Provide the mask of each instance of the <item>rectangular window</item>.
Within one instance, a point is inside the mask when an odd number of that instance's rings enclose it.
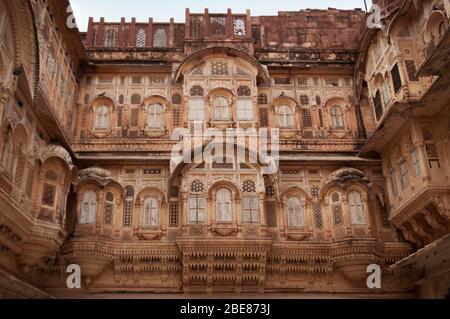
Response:
[[[398,65],[396,64],[391,71],[391,74],[393,82],[394,89],[395,93],[398,93],[402,86],[402,82],[399,70]]]
[[[383,107],[380,93],[378,90],[377,92],[374,99],[374,107],[377,120],[380,120],[381,116],[382,118],[383,111]]]
[[[205,110],[204,102],[203,98],[190,98],[188,104],[188,117],[189,121],[202,121],[204,120]]]
[[[237,110],[238,120],[241,121],[253,121],[253,103],[252,99],[243,99],[241,98],[237,100]]]
[[[398,195],[398,189],[397,184],[396,175],[394,170],[393,169],[390,173],[391,186],[393,194],[396,196]]]
[[[407,164],[406,160],[403,160],[400,165],[401,181],[402,189],[405,189],[409,184],[409,178]]]
[[[243,222],[247,224],[255,224],[259,223],[259,204],[258,197],[254,196],[246,196],[248,197],[244,197],[242,202],[243,204]]]
[[[206,222],[205,213],[205,198],[203,197],[190,197],[189,200],[189,223],[192,224],[203,224]]]
[[[413,162],[414,174],[416,177],[421,175],[421,171],[420,164],[419,156],[418,152],[416,148],[413,148],[415,149],[411,152],[412,162]]]

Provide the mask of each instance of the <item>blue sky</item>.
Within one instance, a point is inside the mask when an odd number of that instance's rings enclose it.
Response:
[[[125,17],[129,21],[132,17],[136,17],[138,21],[148,21],[148,17],[153,17],[155,22],[168,22],[170,18],[174,18],[176,22],[184,22],[185,8],[190,8],[192,12],[203,12],[204,8],[209,8],[211,12],[225,12],[229,8],[238,13],[245,12],[246,9],[250,9],[253,15],[276,15],[278,11],[295,11],[307,8],[326,8],[331,7],[345,9],[364,8],[364,0],[274,0],[270,1],[264,0],[237,0],[219,1],[193,0],[189,1],[183,0],[130,0],[126,1],[120,0],[71,0],[72,7],[80,30],[85,31],[87,27],[88,17],[93,16],[97,22],[101,15],[105,17],[106,21],[120,21],[120,17]],[[371,0],[366,0],[370,9],[371,4]]]

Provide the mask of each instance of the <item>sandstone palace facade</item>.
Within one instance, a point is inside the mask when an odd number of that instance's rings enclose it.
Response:
[[[108,295],[122,298],[136,293],[174,295],[197,294],[324,296],[408,297],[445,298],[450,288],[450,41],[449,28],[450,6],[449,0],[374,0],[381,8],[380,23],[361,10],[306,10],[259,17],[246,13],[190,13],[188,9],[184,23],[126,20],[111,22],[90,20],[86,34],[72,26],[68,0],[0,0],[0,296],[34,298]],[[228,161],[174,162],[170,153],[179,142],[171,137],[179,127],[190,133],[198,129],[279,129],[268,137],[268,143],[279,147],[279,169],[267,172],[263,162]],[[67,289],[67,266],[76,264],[81,268],[82,289]],[[366,284],[368,264],[381,266],[381,289],[369,289]]]

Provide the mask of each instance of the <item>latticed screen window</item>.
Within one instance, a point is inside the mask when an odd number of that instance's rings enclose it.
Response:
[[[398,66],[396,63],[395,65],[391,71],[392,80],[395,93],[398,93],[402,86],[402,82]]]
[[[313,210],[314,224],[315,228],[320,229],[322,229],[324,225],[323,224],[322,210],[321,203],[314,203],[313,206]]]
[[[407,164],[406,160],[403,160],[400,165],[401,183],[403,189],[405,189],[409,184],[409,175],[408,171]]]
[[[216,36],[222,36],[226,35],[226,16],[212,16],[210,17],[211,35]]]
[[[243,192],[248,193],[255,193],[256,191],[256,187],[254,182],[250,180],[248,180],[243,183]]]
[[[249,224],[255,224],[259,223],[259,201],[257,196],[245,196],[243,199],[242,203],[243,215],[243,222]]]
[[[243,96],[247,97],[251,96],[251,89],[247,86],[240,86],[237,91],[238,95],[239,96]]]
[[[228,66],[226,62],[213,62],[212,65],[212,74],[215,75],[228,75]]]
[[[308,109],[302,109],[302,117],[303,127],[309,128],[313,126],[312,124],[312,120],[311,111]]]
[[[113,221],[114,205],[114,196],[111,192],[107,192],[105,197],[104,216],[104,224],[111,225]]]
[[[309,96],[307,95],[301,95],[300,98],[300,104],[304,106],[309,105],[310,101]]]
[[[246,18],[244,17],[233,17],[233,25],[234,35],[237,36],[245,36],[246,34]]]
[[[124,204],[123,221],[123,226],[126,227],[131,227],[132,225],[133,202],[134,200],[134,187],[130,186],[126,186],[125,189],[125,200]]]
[[[201,196],[191,196],[189,199],[189,223],[192,224],[204,224],[206,220],[205,215],[205,198]]]
[[[157,28],[156,27],[155,30],[153,38],[153,46],[157,48],[165,48],[168,46],[168,42],[167,29],[162,27]]]
[[[50,207],[54,207],[55,201],[56,191],[56,187],[52,185],[44,184],[43,187],[42,200],[42,204]]]
[[[117,33],[115,29],[110,29],[105,31],[105,39],[104,46],[107,47],[116,47],[117,45]]]
[[[267,227],[272,228],[273,228],[277,227],[277,223],[276,206],[276,202],[274,201],[266,201],[265,204],[266,221]]]
[[[374,102],[374,107],[377,120],[379,120],[381,117],[383,113],[383,109],[381,95],[379,91],[377,91],[375,95]]]
[[[136,37],[136,47],[145,47],[146,45],[147,31],[145,27],[143,26],[137,28]]]
[[[250,98],[238,98],[237,103],[237,108],[238,120],[241,121],[253,121],[254,118],[253,113],[253,100]]]
[[[204,183],[202,181],[198,180],[194,180],[191,184],[191,192],[196,193],[203,193],[205,190]]]
[[[181,125],[181,110],[177,108],[172,110],[172,123],[175,128],[180,127]]]
[[[269,125],[268,111],[267,108],[262,108],[259,110],[260,116],[260,126],[263,127],[268,127]]]
[[[268,98],[267,94],[261,93],[263,94],[259,94],[258,99],[258,104],[263,105],[267,105],[268,103]]]
[[[132,200],[126,200],[124,204],[124,208],[123,225],[125,227],[131,227],[132,221],[132,216],[133,204]]]
[[[169,205],[169,223],[170,227],[178,227],[179,211],[179,206],[178,202],[170,202]]]
[[[185,31],[185,25],[183,24],[176,24],[174,27],[174,43],[175,47],[183,47],[184,43]]]
[[[335,226],[338,226],[343,224],[343,213],[342,202],[342,198],[340,193],[333,193],[331,198],[332,202],[331,208],[332,207],[333,222]]]
[[[190,19],[190,34],[191,38],[196,39],[197,39],[203,38],[203,16],[191,16]]]

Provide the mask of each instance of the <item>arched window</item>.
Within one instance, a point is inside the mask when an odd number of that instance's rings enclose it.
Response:
[[[294,126],[294,115],[291,108],[289,106],[283,105],[278,108],[278,119],[280,128],[293,128]]]
[[[96,109],[94,127],[96,129],[108,129],[110,125],[110,114],[109,107],[105,105],[102,105]]]
[[[332,194],[331,199],[332,204],[331,205],[332,208],[333,222],[335,226],[338,226],[343,224],[343,214],[342,201],[342,197],[340,193],[336,192]]]
[[[362,203],[361,194],[357,191],[352,191],[349,195],[349,206],[351,221],[352,225],[365,225],[366,221],[363,204]]]
[[[111,192],[107,192],[105,197],[104,214],[104,224],[110,225],[113,223],[114,205],[114,196]]]
[[[163,124],[163,108],[161,104],[153,104],[149,106],[148,111],[147,122],[147,126],[150,128],[162,128]]]
[[[228,101],[225,97],[219,97],[215,98],[213,103],[214,115],[214,120],[219,121],[227,121],[231,120],[231,109],[230,105]]]
[[[345,128],[344,127],[344,116],[341,107],[336,105],[337,106],[333,106],[331,110],[331,122],[332,128],[339,129]]]
[[[143,207],[143,220],[142,222],[144,227],[150,227],[157,226],[158,224],[159,204],[157,199],[153,197],[148,197],[150,198],[145,199]]]
[[[296,197],[292,197],[288,199],[287,204],[287,208],[286,206],[287,212],[288,226],[293,227],[303,227],[305,226],[304,219],[304,208],[299,198]]]
[[[12,138],[11,133],[8,133],[5,142],[3,151],[2,162],[5,172],[11,179],[13,178],[14,170],[14,153],[15,155],[14,148],[14,144]]]
[[[216,196],[216,217],[218,222],[231,222],[233,218],[232,213],[232,198],[230,190],[226,188],[221,188],[217,191]]]
[[[80,224],[94,224],[96,223],[97,211],[97,205],[98,207],[97,198],[97,194],[93,191],[89,191],[85,192],[83,198],[81,205]]]

